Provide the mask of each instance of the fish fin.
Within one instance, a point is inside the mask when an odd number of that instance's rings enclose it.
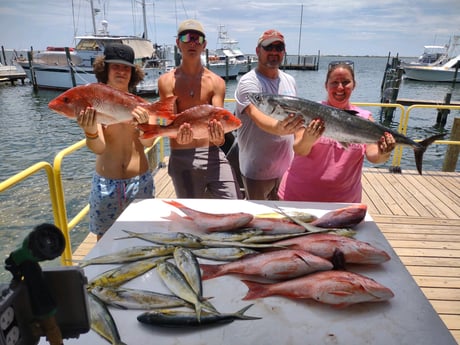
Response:
[[[177,213],[173,211],[171,211],[169,216],[163,217],[161,218],[173,221],[175,221],[179,222],[184,220],[188,220],[193,221],[189,216],[182,216]]]
[[[154,116],[163,118],[167,120],[173,121],[177,117],[176,112],[177,111],[176,106],[176,102],[177,96],[171,96],[164,99],[147,105],[142,106],[148,111],[150,116]]]
[[[353,115],[355,116],[359,114],[359,112],[354,110],[348,110],[350,109],[346,110],[348,109],[344,109],[342,110],[348,113],[348,114]]]
[[[422,175],[422,171],[423,155],[429,145],[430,145],[435,141],[439,139],[441,139],[448,133],[440,133],[442,134],[437,134],[423,140],[423,141],[419,142],[417,146],[414,149],[415,161],[417,170],[420,175]]]
[[[185,207],[184,205],[174,200],[162,200],[166,203],[170,205],[180,209]]]
[[[269,295],[267,291],[266,284],[251,281],[247,280],[240,280],[245,284],[246,284],[249,290],[246,295],[242,299],[242,300],[246,300],[255,299],[268,296]]]
[[[336,270],[344,270],[345,268],[345,262],[346,264],[344,253],[340,250],[337,248],[335,248],[333,254],[331,261],[333,265],[333,269]]]
[[[351,293],[347,291],[337,290],[335,291],[329,292],[330,294],[338,296],[348,296],[352,294],[353,293]]]
[[[200,264],[200,267],[202,271],[202,279],[205,280],[206,280],[221,276],[222,275],[221,272],[220,267],[221,269],[221,265],[217,264],[216,265],[208,264]]]
[[[202,304],[202,308],[203,308],[211,312],[218,314],[220,314],[214,306],[206,299],[200,299],[200,301]]]
[[[175,212],[171,211],[170,215],[167,217],[162,217],[162,218],[170,220],[172,222],[170,222],[168,230],[172,232],[180,232],[184,231],[184,227],[188,232],[190,231],[196,233],[201,233],[197,225],[190,217],[186,216],[182,216],[178,214]]]
[[[244,320],[253,320],[262,319],[261,317],[257,317],[247,316],[243,314],[247,311],[247,310],[253,306],[253,304],[249,304],[251,305],[246,306],[235,313],[234,314],[233,316],[237,319]]]

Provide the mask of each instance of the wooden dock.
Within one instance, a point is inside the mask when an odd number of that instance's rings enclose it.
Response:
[[[363,174],[363,203],[368,204],[368,211],[425,295],[431,303],[458,343],[460,343],[460,173],[431,172],[427,171],[421,176],[415,171],[405,171],[401,174],[392,174],[385,170],[365,167]],[[166,168],[161,168],[155,175],[156,198],[175,198],[175,193]],[[75,259],[84,257],[95,244],[95,237],[90,234],[73,255]]]
[[[0,82],[8,82],[12,84],[10,85],[14,85],[19,79],[24,85],[24,81],[26,77],[26,75],[24,71],[20,70],[15,66],[0,66]]]

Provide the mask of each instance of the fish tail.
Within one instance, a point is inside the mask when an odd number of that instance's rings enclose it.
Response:
[[[176,102],[177,96],[171,96],[165,99],[160,100],[151,104],[144,106],[149,113],[150,116],[157,116],[168,120],[172,120],[176,117],[175,112],[176,114]]]
[[[246,300],[255,299],[268,296],[269,294],[265,284],[255,282],[246,280],[240,280],[245,284],[246,284],[249,290],[246,295],[241,299]]]
[[[441,139],[447,134],[445,133],[440,133],[442,134],[437,134],[427,138],[420,142],[418,144],[414,149],[415,161],[417,170],[420,175],[422,175],[422,169],[423,157],[424,153],[429,145],[430,145],[435,141],[439,139]]]
[[[235,313],[234,312],[234,317],[238,319],[245,320],[252,320],[261,319],[261,317],[256,317],[248,316],[244,315],[244,314],[247,310],[253,306],[253,304],[249,304],[251,305],[246,306]]]
[[[200,267],[202,270],[202,279],[205,280],[206,280],[221,276],[222,274],[220,268],[221,265],[201,264],[200,263]]]
[[[144,124],[138,124],[137,127],[139,129],[144,133],[139,137],[142,139],[148,139],[160,136],[160,130],[159,132],[160,126],[158,125],[148,124],[142,123]]]

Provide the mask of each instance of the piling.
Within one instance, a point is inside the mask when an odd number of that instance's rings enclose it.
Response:
[[[449,144],[446,153],[442,169],[443,172],[453,172],[455,171],[460,151],[460,145]],[[453,124],[450,139],[452,141],[460,141],[460,118],[455,118]]]
[[[8,64],[6,57],[5,50],[4,51],[4,46],[1,46],[2,55],[3,59],[3,63],[6,67]],[[2,61],[0,58],[0,63],[2,63]]]
[[[72,84],[74,88],[77,85],[76,82],[74,67],[72,61],[69,48],[67,47],[65,47],[65,51],[68,65],[70,73]]]
[[[33,86],[33,90],[36,91],[38,91],[38,87],[37,82],[35,77],[35,73],[33,65],[33,51],[31,47],[31,50],[27,52],[28,58],[29,69],[30,71],[31,82]]]
[[[438,112],[437,116],[436,123],[433,127],[437,129],[442,129],[445,127],[447,120],[448,114],[450,113],[450,109],[439,109]],[[455,66],[455,70],[450,90],[446,95],[444,101],[444,105],[450,105],[452,93],[455,88],[457,75],[458,74],[458,70],[460,66],[460,61],[458,61]]]
[[[402,81],[403,68],[400,67],[401,64],[398,55],[390,60],[390,53],[387,58],[387,62],[381,86],[381,103],[396,103],[398,96],[401,81]],[[393,119],[395,108],[391,107],[382,107],[380,111],[380,116],[384,119],[384,123],[390,123]]]

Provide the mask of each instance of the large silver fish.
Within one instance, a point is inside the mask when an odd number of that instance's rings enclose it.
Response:
[[[422,169],[423,155],[427,147],[435,141],[442,138],[446,134],[440,134],[434,135],[420,142],[416,142],[409,138],[399,133],[376,122],[370,121],[343,110],[305,99],[292,96],[275,95],[262,93],[254,93],[249,95],[250,101],[261,111],[266,114],[279,120],[282,120],[290,114],[295,114],[303,116],[307,125],[311,120],[320,118],[324,122],[325,126],[324,136],[340,142],[345,147],[351,143],[376,143],[382,136],[386,132],[391,133],[395,139],[396,143],[400,145],[411,146],[414,150],[416,166],[419,174],[422,174]]]

